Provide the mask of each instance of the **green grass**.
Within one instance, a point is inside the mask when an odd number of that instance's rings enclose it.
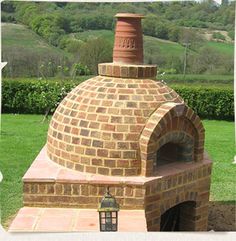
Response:
[[[215,201],[224,201],[231,202],[236,200],[235,173],[236,175],[236,164],[232,164],[233,159],[236,154],[234,135],[234,122],[218,121],[213,121],[215,120],[207,121],[205,119],[204,124],[206,131],[205,147],[209,155],[213,160],[213,168],[211,188],[211,199]]]
[[[227,43],[217,42],[211,41],[207,41],[205,45],[213,48],[217,51],[223,54],[227,54],[233,56],[234,54],[234,44]]]
[[[0,150],[0,169],[3,174],[4,178],[1,184],[1,193],[2,223],[6,225],[7,220],[22,206],[22,177],[42,147],[45,143],[48,123],[41,124],[42,116],[40,115],[16,115],[2,114],[2,130]],[[211,200],[217,201],[232,202],[235,198],[235,186],[234,182],[235,178],[235,171],[236,165],[232,164],[232,161],[235,154],[234,141],[234,122],[206,120],[203,121],[206,131],[206,140],[205,147],[211,157],[214,160],[213,169],[211,191]]]
[[[149,36],[144,36],[144,48],[145,52],[152,54],[158,53],[159,52],[162,54],[173,56],[183,56],[185,48],[181,45],[178,43],[165,40]]]
[[[69,56],[68,53],[60,49],[48,44],[45,40],[25,26],[20,24],[7,23],[3,23],[2,26],[2,42],[3,50],[6,48],[15,48],[20,49],[22,48],[30,50],[36,53],[49,54],[56,54],[62,57],[64,55]]]
[[[102,37],[109,41],[113,46],[114,38],[114,32],[110,30],[89,30],[81,32],[80,32],[68,35],[72,38],[81,39],[79,40],[86,41],[91,38],[95,38]]]
[[[38,115],[2,115],[2,129],[0,143],[0,169],[4,177],[2,183],[0,184],[1,190],[1,194],[0,199],[2,214],[1,218],[3,223],[6,222],[7,218],[15,213],[22,205],[22,182],[21,180],[24,174],[29,167],[41,148],[45,144],[48,123],[43,124],[39,122],[44,118]]]

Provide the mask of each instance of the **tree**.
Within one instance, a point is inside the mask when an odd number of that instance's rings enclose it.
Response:
[[[197,33],[197,32],[190,28],[182,28],[182,30],[180,32],[179,40],[180,44],[185,45],[189,45],[189,48],[193,50],[195,50],[200,47],[203,43],[204,41],[200,34]]]
[[[80,62],[84,65],[88,66],[89,69],[95,74],[97,74],[98,70],[98,63],[107,62],[111,62],[112,60],[112,47],[110,43],[110,42],[103,38],[99,37],[100,38],[96,38],[90,39],[85,43],[81,46],[80,53]]]
[[[221,4],[224,5],[228,5],[229,4],[229,0],[221,0]]]
[[[178,42],[180,33],[180,29],[179,27],[171,26],[170,26],[168,30],[168,39],[175,42]]]

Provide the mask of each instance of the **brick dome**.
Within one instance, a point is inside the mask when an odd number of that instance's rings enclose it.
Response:
[[[143,65],[143,43],[141,27],[141,15],[131,14],[119,14],[115,16],[118,18],[116,27],[113,63],[108,63],[98,64],[99,76],[90,79],[82,83],[72,90],[59,105],[54,114],[51,121],[48,133],[47,146],[47,152],[50,159],[59,164],[78,171],[83,172],[115,176],[132,176],[141,175],[140,137],[145,125],[154,111],[164,103],[169,102],[182,103],[183,101],[176,92],[164,84],[153,80],[156,77],[157,67],[153,65]]]
[[[139,147],[139,142],[140,136],[145,125],[152,113],[163,103],[168,102],[182,103],[183,101],[174,90],[162,83],[145,77],[151,76],[152,70],[154,77],[155,67],[149,66],[151,70],[146,72],[140,70],[148,67],[144,65],[124,65],[129,76],[136,72],[135,78],[114,77],[114,72],[116,76],[122,76],[122,69],[123,65],[109,64],[99,64],[99,76],[90,79],[80,84],[69,93],[60,104],[53,115],[48,132],[47,147],[47,153],[51,160],[69,168],[84,172],[111,175],[127,176],[140,175],[141,167],[141,163]],[[142,72],[142,79],[137,74]]]

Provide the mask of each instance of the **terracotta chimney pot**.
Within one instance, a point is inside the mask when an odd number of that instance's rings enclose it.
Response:
[[[119,13],[114,17],[117,17],[114,46],[113,53],[113,63],[132,64],[143,64],[143,38],[142,33],[141,20],[145,16],[138,14],[123,13]]]

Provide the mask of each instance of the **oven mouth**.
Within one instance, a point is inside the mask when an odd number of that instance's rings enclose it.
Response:
[[[176,162],[189,162],[193,161],[193,150],[192,146],[188,145],[179,144],[170,142],[164,145],[157,151],[156,156],[156,166],[160,166],[171,163]]]
[[[155,160],[153,164],[154,166],[154,170],[158,170],[156,168],[167,164],[185,162],[192,162],[194,159],[194,143],[193,138],[186,134],[182,133],[170,133],[159,140],[159,147],[156,152],[155,156]]]

